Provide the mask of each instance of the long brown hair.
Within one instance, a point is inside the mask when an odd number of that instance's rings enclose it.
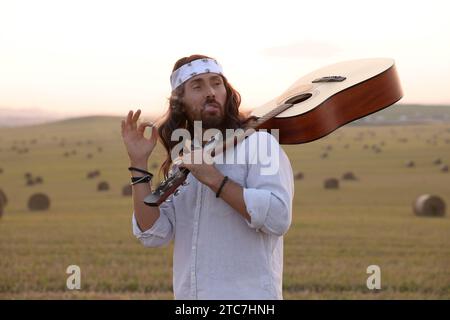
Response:
[[[172,131],[181,128],[188,129],[192,137],[193,133],[193,124],[189,121],[184,112],[183,104],[181,100],[184,94],[185,84],[182,84],[173,91],[169,99],[169,108],[163,121],[158,128],[159,137],[166,151],[166,159],[162,164],[160,169],[163,173],[165,178],[167,178],[172,161],[171,156],[171,151],[174,146],[180,142],[171,140]],[[224,76],[222,76],[227,93],[227,97],[225,105],[224,119],[223,124],[225,128],[236,129],[242,127],[245,117],[239,112],[239,108],[241,101],[241,96],[231,85]],[[173,68],[172,72],[184,65],[195,60],[205,58],[211,58],[207,56],[195,54],[188,57],[183,57],[176,62]]]

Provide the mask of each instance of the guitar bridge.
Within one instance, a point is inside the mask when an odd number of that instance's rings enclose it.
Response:
[[[324,77],[318,78],[312,81],[312,83],[329,82],[341,82],[347,79],[345,78],[347,77],[339,76],[328,76]]]

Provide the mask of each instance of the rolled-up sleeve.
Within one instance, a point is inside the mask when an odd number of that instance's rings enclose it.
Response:
[[[289,229],[292,219],[292,204],[294,189],[293,174],[290,162],[283,149],[279,146],[278,142],[270,133],[258,132],[250,143],[254,143],[257,138],[259,144],[269,142],[272,152],[271,157],[277,156],[272,151],[278,152],[278,159],[273,162],[274,167],[271,171],[271,174],[263,174],[263,167],[267,167],[262,160],[261,154],[258,156],[255,146],[250,147],[250,154],[248,166],[248,172],[243,196],[247,211],[251,218],[251,222],[246,221],[249,227],[253,228],[259,231],[278,236],[284,235]]]
[[[172,202],[165,202],[159,206],[160,214],[159,218],[155,222],[151,228],[143,232],[140,228],[136,220],[134,210],[132,217],[132,227],[133,233],[140,241],[145,247],[159,247],[167,245],[172,239],[174,234],[175,216],[174,210]]]

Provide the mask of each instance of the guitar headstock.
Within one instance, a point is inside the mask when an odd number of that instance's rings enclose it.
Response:
[[[153,192],[144,198],[144,203],[149,206],[158,206],[162,203],[186,180],[189,170],[185,168],[180,168],[175,165],[168,177],[159,184]]]

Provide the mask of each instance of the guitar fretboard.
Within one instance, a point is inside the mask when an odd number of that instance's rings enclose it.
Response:
[[[277,107],[265,114],[261,117],[257,119],[254,123],[250,124],[247,128],[249,129],[253,129],[258,127],[267,121],[286,110],[294,104],[283,104]]]

